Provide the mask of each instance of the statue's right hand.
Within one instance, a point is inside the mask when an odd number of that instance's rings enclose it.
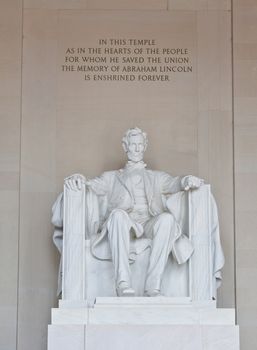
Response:
[[[67,188],[74,191],[80,191],[82,188],[82,184],[84,184],[86,183],[86,179],[83,175],[79,174],[74,174],[70,176],[66,178],[65,177],[64,183]]]

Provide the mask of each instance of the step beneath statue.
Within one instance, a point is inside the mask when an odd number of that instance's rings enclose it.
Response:
[[[192,301],[190,297],[99,297],[89,300],[76,301],[64,300],[59,300],[59,308],[70,308],[93,307],[95,308],[109,306],[128,307],[133,306],[133,307],[156,306],[175,306],[179,307],[181,306],[194,307],[198,306],[201,307],[216,308],[216,301]]]
[[[235,325],[235,314],[234,309],[216,308],[215,301],[205,302],[191,302],[189,298],[167,298],[96,298],[94,305],[87,305],[85,301],[80,303],[76,303],[65,301],[60,302],[60,307],[52,310],[52,324],[58,325],[77,324],[91,325],[98,324],[135,325],[179,325],[183,324],[194,325]]]
[[[52,325],[48,329],[48,350],[130,350],[143,350],[141,349],[154,350],[158,349],[167,350],[175,349],[192,350],[239,350],[239,326],[227,325],[139,325]]]
[[[105,307],[128,307],[176,307],[199,308],[212,308],[216,309],[216,300],[198,301],[192,301],[190,297],[97,297],[94,301],[93,306],[94,308]]]

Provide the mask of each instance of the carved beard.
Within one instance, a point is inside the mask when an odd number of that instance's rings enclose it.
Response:
[[[138,162],[135,162],[130,160],[126,163],[125,168],[125,170],[131,171],[136,170],[138,170],[146,168],[147,164],[143,161],[142,160]]]
[[[127,154],[128,160],[134,162],[138,162],[143,161],[144,153],[144,152],[138,154],[134,154],[134,153],[128,151]]]

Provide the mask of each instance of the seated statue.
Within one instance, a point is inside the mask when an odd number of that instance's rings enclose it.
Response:
[[[150,247],[150,254],[144,283],[144,296],[161,296],[161,288],[164,272],[170,255],[177,264],[185,264],[194,252],[193,242],[185,235],[169,201],[173,195],[186,191],[197,191],[204,183],[203,179],[193,176],[173,177],[167,173],[148,169],[143,159],[147,146],[147,137],[145,132],[138,128],[133,128],[128,130],[122,140],[122,144],[128,160],[123,169],[105,172],[99,177],[89,180],[79,174],[74,174],[65,180],[66,189],[76,192],[81,190],[82,186],[94,196],[91,202],[87,198],[89,209],[94,217],[98,211],[98,217],[94,221],[98,225],[93,229],[94,233],[90,238],[90,247],[92,255],[96,258],[102,260],[111,260],[113,265],[116,291],[118,296],[134,296],[135,292],[131,280],[131,264],[136,258],[137,252],[141,252]],[[61,251],[62,223],[60,217],[63,196],[59,197],[53,208],[53,223],[57,229],[55,233],[54,240]],[[216,256],[216,266],[213,267],[216,278],[220,279],[220,271],[224,262],[223,254],[220,244],[217,228],[213,236],[216,251],[211,255]],[[211,200],[212,210],[216,211],[215,201]],[[96,196],[97,204],[93,203]],[[214,221],[219,220],[215,217]]]

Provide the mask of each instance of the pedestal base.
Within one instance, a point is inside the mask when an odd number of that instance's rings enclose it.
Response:
[[[141,349],[154,350],[159,349],[166,350],[239,350],[239,330],[235,323],[233,309],[217,309],[214,302],[200,303],[193,303],[187,298],[97,298],[95,303],[91,306],[86,303],[61,302],[59,309],[52,309],[52,322],[48,330],[48,350],[137,350]]]

